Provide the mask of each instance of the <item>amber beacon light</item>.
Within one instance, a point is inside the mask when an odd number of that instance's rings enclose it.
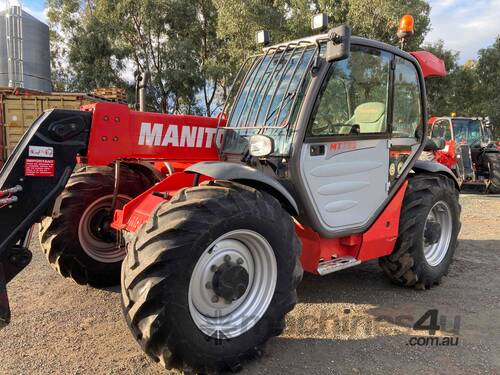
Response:
[[[413,35],[414,31],[414,20],[412,16],[410,15],[404,15],[401,20],[398,28],[397,35],[400,40],[400,45],[401,49],[405,50],[407,45],[407,43],[411,36]]]
[[[403,37],[407,37],[413,34],[414,30],[414,18],[410,15],[404,15],[401,20],[399,26],[398,31],[398,35],[401,39]]]

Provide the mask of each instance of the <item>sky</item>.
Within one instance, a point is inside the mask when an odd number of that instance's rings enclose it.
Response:
[[[426,42],[435,42],[441,39],[447,48],[460,52],[460,62],[463,63],[470,59],[476,59],[478,50],[489,46],[494,43],[496,36],[500,35],[500,0],[430,0],[431,8],[431,29],[426,38]],[[12,1],[21,1],[25,11],[45,22],[44,8],[45,0],[9,0]],[[5,0],[0,0],[0,10],[4,5]]]
[[[490,46],[494,43],[495,39],[500,33],[500,0],[430,0],[431,10],[431,25],[432,29],[427,35],[426,42],[434,42],[440,40],[444,41],[447,48],[460,52],[460,62],[463,63],[470,59],[476,59],[478,50]]]

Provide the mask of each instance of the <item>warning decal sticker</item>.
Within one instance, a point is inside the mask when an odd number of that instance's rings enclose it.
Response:
[[[53,158],[54,156],[54,151],[53,147],[35,146],[30,145],[29,148],[29,156],[32,157],[36,157]]]
[[[25,176],[40,177],[50,177],[54,176],[54,159],[25,159]]]

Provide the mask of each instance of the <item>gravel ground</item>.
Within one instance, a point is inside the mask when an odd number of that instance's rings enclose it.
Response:
[[[264,357],[245,366],[243,373],[252,374],[372,374],[398,373],[427,374],[500,374],[500,226],[500,197],[466,194],[461,199],[463,210],[460,243],[449,275],[440,286],[428,291],[407,290],[391,285],[373,262],[323,277],[306,275],[298,291],[300,302],[287,319],[288,327],[284,335],[269,342]],[[58,276],[48,265],[35,240],[32,245],[35,260],[9,286],[14,321],[0,333],[0,374],[165,374],[161,367],[147,359],[130,334],[122,317],[118,290],[97,290],[80,286]],[[428,333],[412,330],[413,323],[429,309],[438,309],[440,329],[436,335],[459,337],[458,346],[411,346],[409,340],[414,337],[424,340]]]

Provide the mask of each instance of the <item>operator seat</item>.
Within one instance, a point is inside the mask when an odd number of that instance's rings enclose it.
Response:
[[[359,105],[355,110],[353,116],[349,119],[348,124],[351,125],[359,125],[359,134],[368,133],[380,133],[385,131],[385,104],[380,102],[368,102]]]

